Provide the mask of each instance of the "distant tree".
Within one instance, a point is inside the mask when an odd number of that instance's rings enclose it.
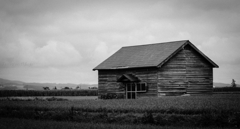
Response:
[[[48,87],[43,87],[44,90],[50,90],[50,88]]]
[[[65,87],[61,89],[66,90],[70,89],[72,88],[66,87]]]
[[[76,90],[81,89],[81,86],[78,86],[75,88]]]
[[[236,87],[236,83],[234,82],[236,82],[233,78],[232,81],[231,86],[235,88]]]
[[[96,87],[89,87],[89,89],[99,89]]]
[[[53,89],[53,90],[57,90],[57,89],[56,85]]]

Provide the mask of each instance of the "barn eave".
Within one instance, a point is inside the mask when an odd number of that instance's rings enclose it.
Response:
[[[122,67],[118,67],[106,68],[97,69],[93,69],[93,71],[98,70],[114,70],[127,69],[131,69],[144,68],[157,68],[157,66],[134,66],[132,67],[126,66]]]

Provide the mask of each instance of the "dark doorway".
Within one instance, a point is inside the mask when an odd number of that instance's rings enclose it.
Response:
[[[136,83],[127,83],[125,84],[126,88],[126,98],[129,99],[136,99],[137,97],[137,88],[135,84]]]

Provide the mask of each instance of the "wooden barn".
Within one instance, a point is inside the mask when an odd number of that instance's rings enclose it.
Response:
[[[111,56],[96,67],[92,70],[98,70],[98,83],[99,93],[98,97],[101,98],[102,95],[111,94],[121,95],[128,99],[132,99],[144,97],[156,97],[170,95],[185,95],[208,94],[212,94],[213,82],[213,68],[218,68],[218,65],[211,60],[189,41],[185,40],[183,41],[178,41],[143,45],[123,47]]]

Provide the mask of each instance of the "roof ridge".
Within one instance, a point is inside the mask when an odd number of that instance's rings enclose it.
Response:
[[[173,41],[165,42],[155,43],[145,44],[139,45],[125,46],[121,48],[125,48],[132,47],[147,46],[154,45],[163,44],[172,43],[181,42],[185,41],[186,42],[190,40],[179,40],[177,41]]]

